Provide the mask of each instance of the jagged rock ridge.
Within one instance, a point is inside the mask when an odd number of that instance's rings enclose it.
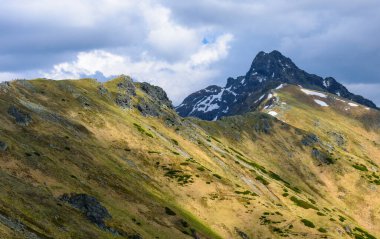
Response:
[[[189,116],[197,117],[206,120],[216,120],[223,116],[234,115],[240,114],[255,110],[266,97],[270,94],[270,90],[274,89],[282,84],[292,84],[299,85],[306,88],[328,92],[372,108],[376,108],[376,105],[371,101],[363,97],[350,92],[341,84],[331,77],[323,78],[313,74],[310,74],[300,69],[288,58],[284,56],[278,51],[272,51],[271,53],[259,52],[254,59],[250,68],[246,75],[235,78],[228,78],[225,87],[213,85],[189,95],[176,109],[179,114],[184,117]]]

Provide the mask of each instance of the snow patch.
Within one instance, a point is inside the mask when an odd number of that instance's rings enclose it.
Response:
[[[343,100],[338,98],[335,98],[337,100],[345,103],[347,102]]]
[[[318,104],[323,107],[325,107],[330,106],[328,104],[323,101],[315,99],[313,100]]]
[[[305,89],[301,89],[301,91],[308,95],[312,95],[317,96],[324,98],[325,98],[328,96],[322,93],[310,90]]]
[[[328,80],[323,80],[323,84],[327,89],[330,85],[330,81]]]
[[[221,98],[225,90],[226,89],[222,89],[217,95],[211,95],[207,97],[203,100],[197,103],[194,107],[190,114],[194,112],[195,111],[202,111],[206,113],[207,112],[212,111],[218,109],[220,107],[218,103],[221,102]]]
[[[279,86],[275,88],[275,90],[279,90],[279,89],[283,88],[283,86],[285,85],[281,84]]]
[[[267,113],[275,117],[276,115],[277,117],[278,113],[274,111],[271,111]]]
[[[349,102],[351,103],[347,103],[351,106],[354,107],[358,107],[360,105],[353,103]]]
[[[260,101],[264,98],[265,94],[261,96],[259,96],[261,97],[254,102],[255,103],[256,103]]]
[[[259,76],[258,79],[258,80],[260,83],[267,80],[265,79],[267,78]]]

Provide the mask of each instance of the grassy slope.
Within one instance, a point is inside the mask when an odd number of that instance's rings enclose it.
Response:
[[[343,226],[360,227],[379,237],[379,199],[375,197],[379,186],[371,183],[380,163],[379,131],[373,128],[378,113],[359,108],[347,112],[338,106],[321,109],[295,87],[286,87],[278,92],[279,99],[287,102],[288,107],[276,106],[281,113],[278,117],[289,124],[284,123],[264,114],[251,113],[243,116],[230,117],[216,122],[206,122],[193,119],[182,119],[168,109],[164,118],[143,117],[136,109],[123,110],[114,103],[115,94],[120,90],[115,85],[122,79],[116,79],[105,84],[109,94],[100,95],[98,91],[99,83],[90,79],[75,81],[57,81],[37,80],[25,82],[15,81],[6,92],[0,92],[0,140],[9,143],[9,150],[1,154],[1,171],[0,214],[22,221],[32,231],[43,237],[66,238],[119,238],[109,233],[101,230],[86,220],[80,212],[57,200],[60,194],[72,192],[94,195],[110,212],[113,217],[107,221],[107,225],[131,233],[138,233],[144,238],[190,238],[191,228],[195,229],[202,238],[239,238],[239,232],[243,232],[253,238],[274,238],[285,236],[292,238],[350,238]],[[334,165],[319,165],[316,160],[311,158],[311,147],[305,147],[300,142],[307,132],[315,132],[324,143],[334,145],[334,157],[339,159]],[[34,122],[28,127],[18,127],[6,112],[11,103],[31,113]],[[0,223],[0,236],[16,238],[25,235],[13,231]],[[328,131],[339,132],[345,136],[347,144],[338,147]],[[360,171],[351,166],[357,163],[366,165],[369,171]],[[166,215],[164,207],[168,207],[176,212],[176,216]],[[307,219],[315,224],[315,228],[307,227],[301,219]],[[172,118],[179,123],[173,126],[166,124],[166,118]],[[271,124],[269,132],[265,133],[263,129],[265,124]],[[59,114],[60,120],[49,117],[52,113]],[[142,91],[138,90],[137,94],[149,98]],[[318,228],[324,228],[328,232],[319,232]],[[185,227],[182,221],[186,221],[190,225]]]

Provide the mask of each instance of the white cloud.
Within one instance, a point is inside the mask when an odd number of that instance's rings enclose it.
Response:
[[[120,55],[102,50],[97,50],[86,52],[82,52],[77,55],[77,59],[71,62],[65,62],[55,65],[51,71],[42,73],[47,78],[57,79],[78,78],[83,75],[92,75],[100,71],[104,76],[108,77],[121,74],[127,74],[140,81],[145,81],[163,87],[175,104],[176,104],[190,93],[208,84],[207,80],[217,75],[218,71],[211,69],[213,64],[227,57],[228,53],[229,45],[233,38],[231,34],[224,34],[216,38],[215,42],[204,45],[200,45],[197,50],[186,59],[172,63],[164,60],[151,57],[147,53],[143,54],[137,61],[126,55]]]
[[[0,82],[13,80],[16,79],[22,78],[19,74],[11,72],[0,72]]]

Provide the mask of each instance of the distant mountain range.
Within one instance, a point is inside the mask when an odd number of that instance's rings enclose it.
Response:
[[[237,115],[255,110],[270,92],[272,90],[284,84],[292,84],[301,86],[305,88],[317,90],[331,93],[358,103],[373,108],[378,108],[373,102],[361,96],[352,93],[344,86],[331,77],[323,78],[314,74],[310,74],[300,69],[294,64],[290,58],[284,56],[278,51],[273,51],[269,53],[259,52],[254,59],[248,72],[243,76],[239,76],[236,78],[228,78],[225,86],[223,87],[212,85],[191,94],[176,108],[177,113],[184,117],[191,116],[206,120],[215,120],[225,116]]]

